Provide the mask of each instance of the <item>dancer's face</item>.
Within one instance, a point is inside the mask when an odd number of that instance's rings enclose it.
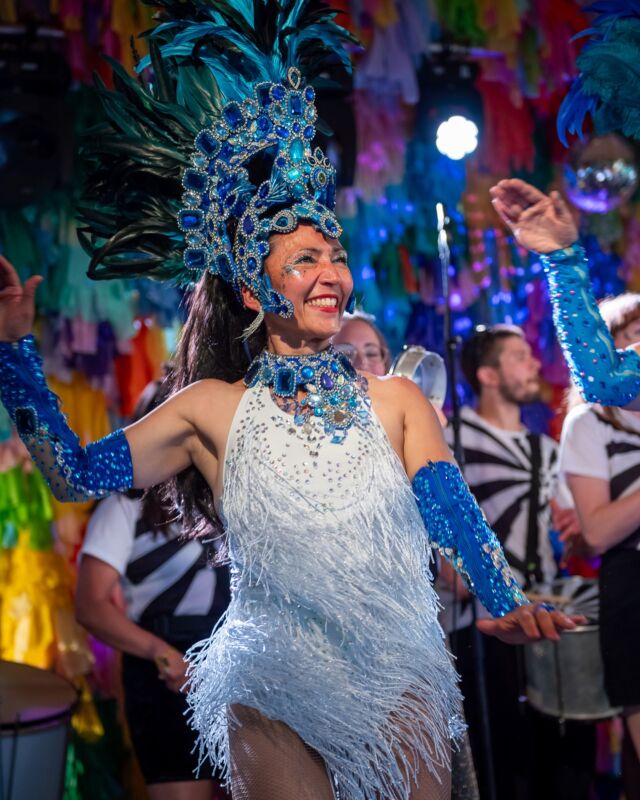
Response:
[[[504,339],[501,345],[498,366],[489,368],[494,375],[493,383],[504,400],[520,405],[538,400],[540,389],[540,361],[533,356],[530,346],[523,338],[514,335]]]
[[[264,268],[274,287],[293,303],[294,315],[292,319],[284,319],[273,314],[267,314],[267,325],[269,333],[279,335],[292,344],[297,340],[324,342],[336,334],[340,328],[342,316],[353,288],[352,278],[347,262],[347,254],[338,240],[327,237],[309,224],[301,224],[291,233],[274,235],[270,240],[270,252],[264,263]]]

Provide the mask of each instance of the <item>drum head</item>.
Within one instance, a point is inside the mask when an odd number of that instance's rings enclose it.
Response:
[[[398,375],[408,378],[418,385],[426,397],[437,407],[441,409],[445,400],[447,384],[446,368],[442,357],[419,346],[406,346],[396,358],[390,370],[390,374]]]
[[[20,727],[30,727],[49,723],[72,714],[77,701],[78,693],[74,686],[68,681],[49,671],[8,661],[0,661],[0,731]]]

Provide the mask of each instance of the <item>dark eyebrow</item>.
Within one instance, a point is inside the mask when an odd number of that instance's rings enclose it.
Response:
[[[321,255],[323,251],[319,248],[311,247],[306,247],[294,252],[294,258],[302,254],[309,254],[317,257]],[[346,256],[346,249],[342,246],[337,246],[332,248],[331,255],[333,256],[344,253]]]

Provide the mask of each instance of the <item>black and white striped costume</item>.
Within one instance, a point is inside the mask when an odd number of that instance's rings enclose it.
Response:
[[[547,435],[535,435],[524,429],[520,431],[509,431],[498,428],[488,423],[469,407],[463,407],[461,414],[461,438],[465,459],[464,472],[465,478],[489,522],[502,544],[508,561],[522,585],[527,584],[527,575],[533,582],[548,581],[554,577],[556,569],[548,534],[551,526],[549,499],[558,495],[558,445]],[[532,448],[539,448],[538,491],[538,509],[529,509],[534,479],[532,468]],[[445,628],[451,630],[454,624],[450,604],[450,595],[445,591],[440,591],[445,610],[443,621]],[[463,627],[471,623],[471,609],[459,609],[454,627]],[[537,524],[534,537],[529,537],[529,514],[534,514]],[[448,442],[452,446],[452,431],[450,425],[446,432]],[[563,496],[560,502],[564,507],[571,502]]]

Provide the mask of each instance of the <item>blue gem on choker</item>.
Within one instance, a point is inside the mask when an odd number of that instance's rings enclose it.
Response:
[[[261,384],[269,387],[281,407],[287,411],[293,410],[293,420],[296,425],[302,425],[312,417],[321,418],[324,422],[325,433],[331,435],[334,443],[342,443],[348,430],[356,419],[365,424],[369,421],[370,401],[366,392],[366,380],[360,377],[347,357],[331,346],[318,354],[282,356],[265,350],[254,359],[245,376],[244,383],[248,388]],[[298,399],[300,391],[304,395]]]

